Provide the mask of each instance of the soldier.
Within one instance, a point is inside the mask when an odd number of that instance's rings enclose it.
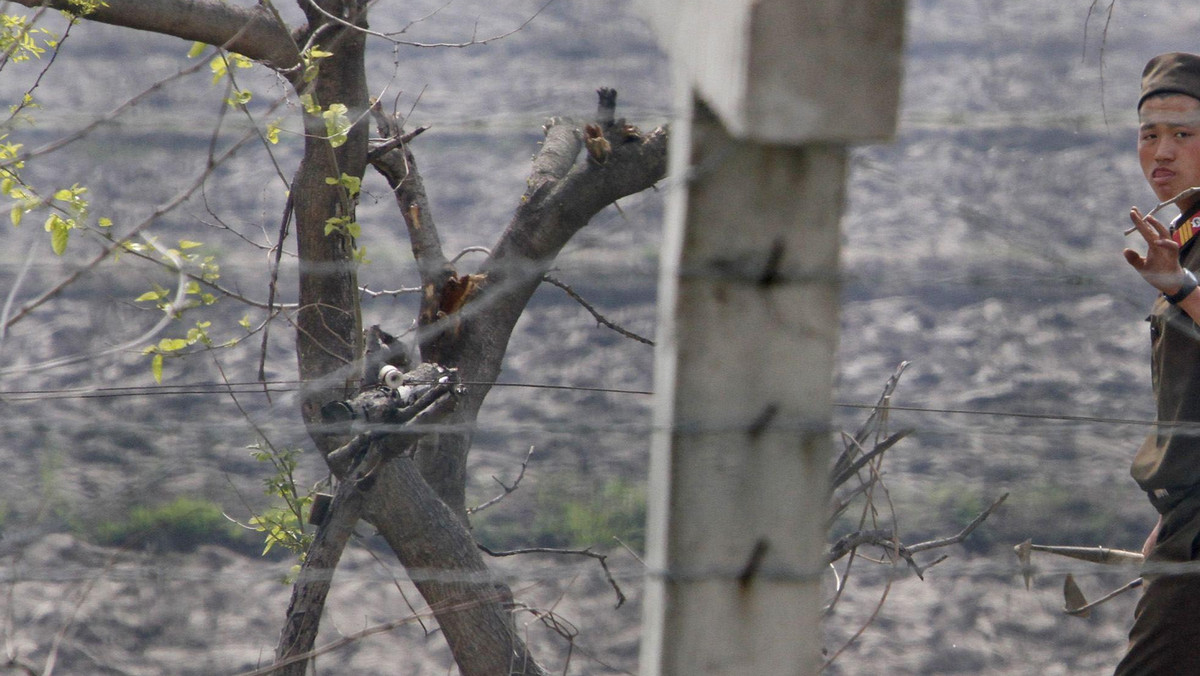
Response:
[[[1129,217],[1147,245],[1146,255],[1127,248],[1123,256],[1159,294],[1151,311],[1152,380],[1159,425],[1138,448],[1130,472],[1160,516],[1145,545],[1145,591],[1137,606],[1128,648],[1116,671],[1117,676],[1134,676],[1200,673],[1200,574],[1180,574],[1200,557],[1200,299],[1195,271],[1200,271],[1200,249],[1191,236],[1200,229],[1200,193],[1186,193],[1176,203],[1182,213],[1169,227],[1132,209]],[[1160,201],[1172,200],[1189,188],[1200,186],[1200,55],[1171,53],[1152,58],[1143,71],[1139,113],[1138,157],[1143,173]]]

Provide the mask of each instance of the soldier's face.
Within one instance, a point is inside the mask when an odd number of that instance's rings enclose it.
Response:
[[[1144,175],[1160,201],[1170,199],[1185,189],[1200,185],[1200,100],[1181,94],[1167,94],[1146,99],[1139,111],[1140,126],[1138,144],[1139,161]],[[1177,206],[1184,210],[1195,203],[1200,197],[1194,197]]]

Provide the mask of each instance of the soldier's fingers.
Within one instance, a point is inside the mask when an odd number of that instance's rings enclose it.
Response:
[[[1147,219],[1142,216],[1140,211],[1134,206],[1130,212],[1130,218],[1135,227],[1148,243],[1152,243],[1156,240],[1169,237],[1169,232],[1160,222],[1153,218]]]

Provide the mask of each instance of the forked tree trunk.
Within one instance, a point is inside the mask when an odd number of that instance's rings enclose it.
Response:
[[[325,233],[331,218],[354,219],[354,201],[337,180],[344,175],[361,178],[369,160],[390,180],[406,225],[424,290],[419,343],[424,360],[455,368],[468,386],[446,423],[458,425],[458,431],[429,436],[413,456],[388,457],[366,482],[343,482],[332,514],[320,530],[296,587],[277,651],[280,661],[312,650],[326,591],[351,530],[360,515],[382,532],[438,619],[461,673],[467,676],[543,673],[515,628],[511,590],[490,576],[467,526],[465,499],[466,468],[473,424],[501,364],[513,327],[558,252],[595,214],[618,199],[653,186],[666,172],[666,131],[643,133],[614,119],[615,92],[601,89],[601,111],[590,137],[597,145],[579,162],[585,132],[571,120],[551,120],[518,211],[474,279],[458,275],[441,251],[432,215],[412,155],[404,145],[372,155],[368,153],[368,94],[364,55],[367,1],[363,0],[300,0],[309,24],[294,32],[266,5],[247,10],[218,0],[109,0],[83,18],[212,44],[257,60],[287,76],[297,91],[325,110],[342,103],[354,124],[343,144],[333,148],[321,117],[305,114],[305,154],[291,186],[291,203],[300,262],[299,309],[295,316],[298,368],[306,387],[302,397],[302,415],[316,446],[326,457],[347,442],[348,436],[322,424],[321,411],[326,404],[351,397],[362,381],[363,339],[352,237],[342,232]],[[309,45],[333,55],[320,59],[317,77],[306,82],[300,50]],[[15,0],[19,5],[77,11],[70,0]],[[305,660],[281,666],[275,673],[304,674]],[[448,288],[471,281],[465,293],[451,293]]]

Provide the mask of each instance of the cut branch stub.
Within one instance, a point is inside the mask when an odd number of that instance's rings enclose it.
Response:
[[[596,122],[603,127],[608,127],[614,124],[617,99],[617,90],[606,87],[597,88],[598,102],[598,106],[596,118]]]

